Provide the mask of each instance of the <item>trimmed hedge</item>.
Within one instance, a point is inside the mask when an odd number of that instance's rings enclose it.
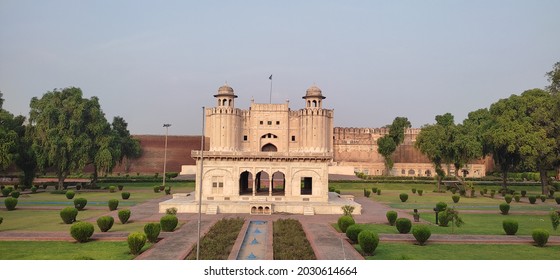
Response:
[[[73,191],[67,191],[65,194],[66,198],[69,199],[73,199],[75,195],[75,192]]]
[[[454,203],[458,203],[460,199],[460,195],[454,195],[453,194],[452,199]]]
[[[401,201],[402,202],[406,202],[408,198],[408,194],[404,193],[401,193],[399,196],[399,197]]]
[[[398,214],[396,211],[391,211],[393,210],[389,211],[386,214],[387,219],[390,225],[393,226],[395,225],[395,221],[397,220]]]
[[[355,224],[355,220],[350,216],[348,216],[344,215],[346,216],[342,216],[338,219],[337,223],[340,229],[343,233],[345,233],[348,227],[354,224]]]
[[[118,212],[118,217],[122,224],[126,224],[128,221],[131,215],[131,211],[128,209],[123,209]]]
[[[177,227],[178,223],[178,218],[174,215],[164,215],[160,220],[161,227],[162,231],[167,232],[172,232]]]
[[[358,238],[358,242],[364,253],[364,254],[371,255],[373,254],[379,243],[379,238],[377,234],[371,231],[367,230],[364,230],[359,233]]]
[[[420,245],[424,245],[431,235],[431,232],[428,226],[424,225],[417,225],[412,229],[412,233],[413,235]]]
[[[417,192],[419,196],[422,196],[423,194],[423,190],[421,189],[420,188]]]
[[[499,209],[500,209],[502,215],[506,215],[508,214],[510,209],[510,205],[506,203],[503,203],[499,205]]]
[[[109,188],[109,192],[112,193],[116,192],[116,187],[114,186],[110,186]]]
[[[84,209],[87,204],[87,199],[83,198],[77,198],[73,200],[75,201],[74,202],[75,208],[79,210],[80,211]]]
[[[18,191],[12,191],[14,192],[10,192],[12,193],[10,194],[12,198],[19,198],[20,194],[20,192]]]
[[[365,229],[364,228],[362,225],[358,224],[354,224],[350,226],[349,226],[346,231],[346,235],[350,241],[351,240],[353,243],[357,243],[358,241],[358,236],[361,231]]]
[[[396,227],[399,232],[399,233],[404,234],[409,233],[411,229],[412,225],[412,222],[409,220],[411,219],[403,218],[398,218],[396,221]]]
[[[531,195],[528,197],[530,204],[535,204],[536,202],[537,197],[535,195]]]
[[[515,194],[517,195],[514,195],[514,199],[516,202],[520,202],[520,198],[521,198],[519,194]]]
[[[144,226],[144,233],[146,234],[147,238],[150,243],[156,243],[158,240],[159,235],[161,231],[161,225],[158,223],[149,223]]]
[[[521,190],[521,196],[524,197],[526,196],[527,192],[526,190]]]
[[[556,195],[555,198],[555,202],[558,204],[560,204],[560,195]]]
[[[9,211],[15,210],[16,206],[17,206],[18,200],[17,198],[9,197],[5,199],[4,202],[6,209]]]
[[[544,247],[548,241],[549,235],[548,231],[547,231],[543,229],[534,229],[532,233],[532,237],[538,247]]]
[[[508,204],[510,204],[512,200],[513,196],[512,198],[512,195],[508,194],[504,196],[505,202]]]
[[[139,232],[135,232],[128,235],[127,241],[131,254],[136,255],[140,254],[140,253],[142,249],[146,243],[147,238],[145,234]]]
[[[76,208],[72,207],[66,207],[60,211],[60,216],[64,223],[67,224],[71,224],[76,221],[76,218],[78,214],[78,210]]]
[[[128,192],[122,192],[121,195],[122,199],[125,200],[129,199],[130,195],[130,193]]]
[[[114,223],[114,218],[110,216],[102,216],[97,219],[97,224],[101,231],[102,232],[106,232],[111,229]]]
[[[547,196],[545,195],[540,195],[540,198],[542,202],[545,202],[547,198]]]
[[[30,188],[30,189],[32,193],[36,193],[38,189],[38,188],[34,186]]]
[[[77,241],[81,243],[87,242],[94,232],[94,228],[93,224],[86,222],[77,222],[71,226],[70,231],[71,236]]]
[[[113,211],[117,209],[118,207],[119,201],[116,199],[110,199],[108,202],[108,206],[110,211]]]
[[[507,219],[502,222],[503,228],[507,235],[515,235],[518,230],[518,226],[519,227],[517,220]]]

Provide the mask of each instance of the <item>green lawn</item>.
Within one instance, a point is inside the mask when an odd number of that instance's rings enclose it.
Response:
[[[83,243],[56,241],[0,241],[0,260],[82,260],[86,259],[107,260],[130,260],[134,258],[130,253],[127,242],[105,242],[99,241]],[[148,242],[143,249],[144,251],[152,245]]]
[[[132,196],[127,200],[123,200],[121,196],[121,190],[111,194],[108,190],[97,190],[93,191],[89,190],[73,190],[76,194],[74,198],[83,197],[87,199],[88,203],[86,207],[97,206],[102,207],[107,206],[107,202],[111,199],[119,199],[119,207],[123,207],[132,206],[150,199],[165,196],[165,192],[155,193],[152,187],[159,185],[152,182],[132,182],[123,184],[124,188],[122,192],[130,192]],[[60,206],[62,208],[68,206],[73,206],[73,199],[67,199],[65,194],[53,194],[49,192],[54,191],[50,188],[44,191],[41,188],[38,193],[32,194],[22,194],[18,199],[18,206],[22,207],[29,206]],[[190,192],[194,190],[194,182],[170,182],[165,185],[171,187],[172,193],[185,192]],[[101,183],[100,186],[102,188],[118,184]],[[0,198],[0,207],[4,208],[4,198]]]
[[[367,256],[366,259],[371,260],[469,260],[560,260],[560,246],[547,246],[542,248],[531,245],[517,245],[503,244],[499,245],[475,244],[429,244],[425,246],[413,245],[414,244],[380,242],[373,256]],[[360,252],[359,244],[354,247]]]

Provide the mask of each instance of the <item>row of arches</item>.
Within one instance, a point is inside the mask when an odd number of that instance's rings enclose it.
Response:
[[[286,183],[285,174],[279,171],[274,172],[271,177],[266,171],[261,171],[257,173],[254,178],[252,173],[248,171],[245,171],[240,174],[239,185],[239,195],[253,195],[253,193],[258,196],[267,196],[270,194],[274,196],[284,196]]]

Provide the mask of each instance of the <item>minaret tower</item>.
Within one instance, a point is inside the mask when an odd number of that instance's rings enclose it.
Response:
[[[302,150],[308,152],[331,152],[330,144],[331,140],[329,138],[332,133],[332,114],[331,110],[323,109],[322,106],[322,102],[326,97],[322,95],[321,89],[315,85],[314,85],[306,90],[306,95],[302,97],[305,101],[305,109],[301,109],[303,111],[301,120]]]
[[[239,150],[240,144],[240,136],[241,132],[239,130],[240,116],[234,106],[234,100],[238,97],[234,93],[233,88],[226,84],[218,88],[218,93],[214,95],[217,102],[217,107],[207,109],[207,120],[212,123],[207,126],[208,130],[206,132],[207,137],[210,137],[210,151],[235,151]]]

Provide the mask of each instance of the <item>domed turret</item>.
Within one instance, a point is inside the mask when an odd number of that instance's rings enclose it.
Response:
[[[234,92],[233,88],[226,84],[222,86],[218,89],[218,93],[213,96],[216,97],[218,102],[218,106],[223,107],[234,107],[234,98],[237,98],[237,95],[234,94]]]
[[[322,92],[320,88],[315,85],[313,85],[306,90],[306,95],[302,98],[306,100],[306,107],[310,108],[316,107],[321,108],[322,106],[322,102],[321,100],[327,98],[322,95]]]

